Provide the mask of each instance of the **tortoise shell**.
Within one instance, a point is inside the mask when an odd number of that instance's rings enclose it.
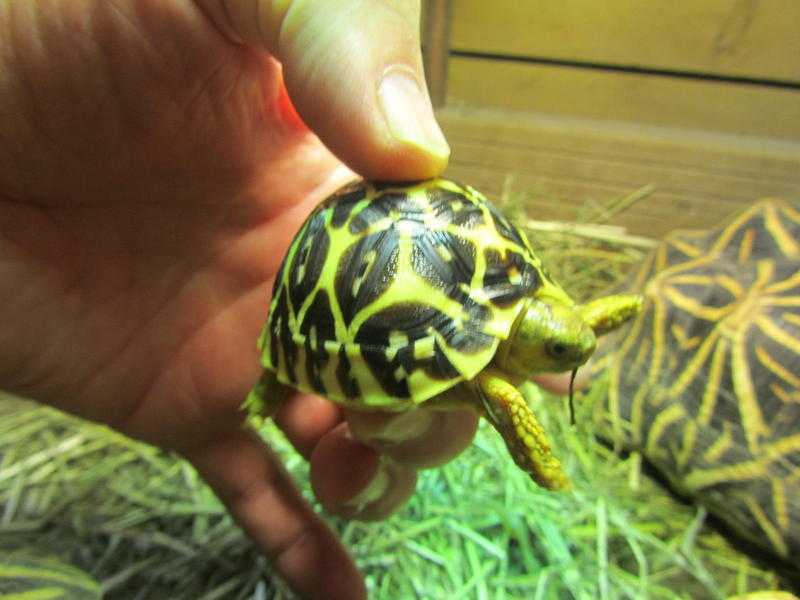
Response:
[[[682,493],[697,499],[739,534],[783,558],[800,555],[800,205],[770,199],[756,204],[715,231],[687,231],[671,233],[625,287],[644,291],[645,303],[638,319],[618,333],[620,337],[600,351],[596,367],[607,372],[596,414],[601,433],[618,447],[637,448]]]
[[[306,392],[316,392],[338,402],[398,410],[426,400],[478,374],[492,360],[500,340],[507,338],[525,297],[552,285],[524,234],[514,226],[483,196],[473,189],[442,178],[413,184],[379,184],[361,181],[346,186],[322,203],[309,217],[292,242],[275,283],[268,321],[259,341],[264,368],[275,372],[279,381]]]

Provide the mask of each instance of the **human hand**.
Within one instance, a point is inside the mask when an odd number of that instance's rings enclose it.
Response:
[[[365,177],[409,180],[435,175],[444,168],[449,151],[434,122],[423,83],[418,48],[418,1],[411,1],[123,0],[33,0],[0,3],[0,290],[0,385],[182,454],[192,462],[293,587],[302,595],[351,598],[363,595],[363,584],[341,545],[298,494],[278,461],[255,435],[242,428],[240,404],[259,374],[255,340],[265,319],[273,278],[288,242],[310,209],[353,174],[341,161]],[[384,455],[354,440],[337,407],[311,396],[298,396],[277,415],[277,422],[311,463],[316,492],[329,510],[373,518],[390,511],[413,490],[414,466],[442,463],[470,441],[476,418],[455,412],[413,422],[363,415],[352,420],[361,437],[396,440],[387,450],[400,462],[386,479]],[[288,100],[279,63],[298,113],[320,137],[310,134]],[[361,495],[362,514],[349,502]]]

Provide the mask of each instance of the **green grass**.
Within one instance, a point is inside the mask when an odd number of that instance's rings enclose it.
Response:
[[[373,598],[655,598],[714,598],[777,585],[777,578],[733,550],[721,536],[703,525],[704,512],[678,502],[640,472],[636,456],[621,460],[590,436],[588,405],[579,407],[579,427],[569,427],[561,400],[543,396],[531,385],[527,389],[576,485],[570,493],[551,493],[536,487],[510,460],[498,436],[490,428],[482,427],[473,446],[445,468],[423,472],[416,495],[399,513],[384,522],[367,524],[330,519],[366,576]],[[4,399],[0,406],[0,546],[6,552],[13,550],[56,557],[86,571],[114,598],[212,599],[217,598],[287,598],[286,591],[270,577],[268,568],[191,467],[179,459],[106,430],[36,405]],[[306,465],[270,424],[264,430],[309,498]]]

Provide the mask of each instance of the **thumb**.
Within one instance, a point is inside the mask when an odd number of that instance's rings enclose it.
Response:
[[[424,79],[419,40],[420,0],[203,0],[207,13],[228,36],[268,51],[282,63],[287,90],[299,114],[330,150],[355,171],[369,178],[402,180],[433,177],[445,169],[449,155],[449,147],[435,119]]]

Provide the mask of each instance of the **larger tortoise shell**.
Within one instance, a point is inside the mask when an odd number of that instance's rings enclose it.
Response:
[[[260,340],[264,368],[274,371],[281,382],[304,391],[315,392],[342,403],[399,409],[428,399],[479,373],[491,360],[501,339],[507,338],[525,296],[534,295],[548,281],[524,234],[474,189],[439,178],[412,185],[355,182],[330,197],[311,214],[291,244],[275,284],[269,318]]]
[[[746,538],[784,558],[800,554],[800,205],[772,199],[756,204],[719,229],[711,231],[683,231],[670,234],[626,287],[645,293],[643,313],[611,343],[597,366],[605,368],[608,376],[603,400],[595,404],[601,433],[619,446],[637,448],[683,493],[697,499]]]

